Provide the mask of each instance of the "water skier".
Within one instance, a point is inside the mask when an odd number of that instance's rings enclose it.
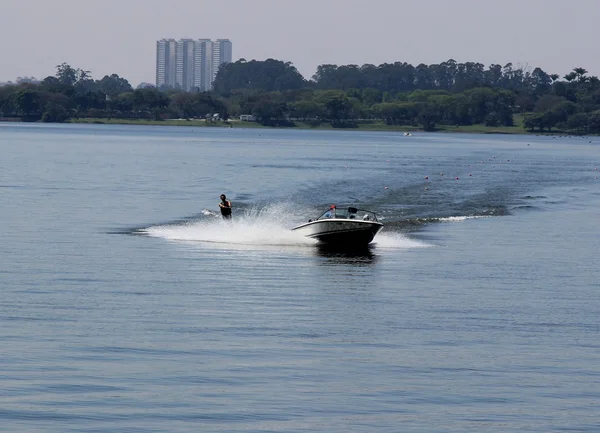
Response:
[[[220,196],[221,201],[219,204],[220,209],[222,217],[226,220],[230,220],[232,217],[232,206],[231,202],[227,199],[225,193]]]

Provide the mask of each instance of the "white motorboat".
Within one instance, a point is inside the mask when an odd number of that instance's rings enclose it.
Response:
[[[340,208],[332,204],[329,209],[322,214],[315,220],[310,220],[306,223],[296,226],[292,230],[303,234],[308,237],[318,240],[322,244],[346,247],[363,247],[370,243],[378,232],[383,228],[383,224],[378,221],[375,213],[371,211],[359,209],[354,207]]]

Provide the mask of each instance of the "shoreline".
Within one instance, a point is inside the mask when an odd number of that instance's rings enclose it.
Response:
[[[550,131],[529,131],[523,128],[521,119],[518,115],[515,120],[515,126],[509,127],[504,126],[496,127],[488,127],[482,124],[456,126],[440,125],[433,131],[426,131],[422,128],[411,126],[387,125],[381,122],[370,122],[358,123],[356,127],[340,128],[334,128],[328,122],[316,126],[302,122],[295,122],[293,126],[265,126],[255,122],[242,121],[237,119],[216,123],[207,123],[202,119],[174,119],[166,120],[124,119],[86,118],[70,119],[64,123],[69,124],[155,126],[177,126],[207,128],[273,129],[292,130],[339,131],[409,133],[413,132],[478,134],[491,135],[518,135],[591,137],[598,136],[594,134],[577,134],[565,132],[560,130]],[[17,118],[1,118],[0,123],[8,122],[21,123]],[[40,121],[35,122],[21,122],[24,123],[43,123]]]
[[[358,123],[357,127],[339,128],[334,128],[328,122],[315,126],[302,122],[295,122],[295,126],[265,126],[257,123],[237,120],[231,120],[214,124],[207,123],[203,120],[186,120],[180,119],[156,121],[155,120],[127,119],[85,118],[71,119],[67,123],[75,124],[120,125],[155,126],[180,126],[210,128],[224,128],[265,129],[312,130],[352,131],[369,132],[395,132],[399,133],[412,132],[425,132],[422,127],[387,125],[380,122]],[[510,127],[487,127],[483,125],[453,126],[441,125],[433,131],[426,132],[445,133],[470,133],[516,135],[529,135],[534,134],[517,125]],[[551,132],[546,134],[555,134]]]

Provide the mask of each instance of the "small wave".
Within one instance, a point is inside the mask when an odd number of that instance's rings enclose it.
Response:
[[[434,219],[440,222],[462,222],[467,220],[485,218],[491,217],[487,215],[474,215],[472,216],[455,216],[438,218]]]
[[[457,216],[435,217],[427,217],[415,218],[399,221],[392,223],[394,227],[401,229],[399,230],[411,231],[425,225],[429,224],[451,222],[462,222],[467,220],[485,218],[487,218],[498,215],[491,213],[490,214],[482,215]]]
[[[541,208],[537,206],[527,205],[520,205],[512,207],[512,210],[535,210],[537,211],[542,210]]]
[[[431,247],[432,245],[406,236],[406,235],[400,233],[388,232],[384,231],[380,232],[374,239],[373,244],[376,248],[388,248],[392,249],[413,248],[422,248]]]

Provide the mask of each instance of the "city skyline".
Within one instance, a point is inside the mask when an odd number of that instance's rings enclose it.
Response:
[[[592,75],[600,76],[600,62],[594,36],[600,3],[594,0],[576,0],[578,23],[567,23],[565,17],[571,15],[574,4],[553,0],[506,0],[502,2],[486,2],[478,0],[373,0],[367,4],[358,0],[302,0],[302,6],[291,10],[289,4],[275,0],[231,1],[228,7],[208,7],[204,1],[180,0],[175,6],[158,0],[108,0],[82,3],[75,0],[56,0],[50,3],[39,0],[4,0],[0,17],[0,38],[6,42],[0,49],[0,81],[11,81],[20,76],[33,76],[39,79],[56,74],[56,66],[64,62],[92,73],[95,79],[115,73],[136,85],[142,82],[155,83],[155,47],[152,42],[169,35],[180,37],[211,35],[213,39],[227,37],[236,42],[234,61],[240,58],[263,60],[270,58],[292,62],[305,78],[310,79],[320,64],[373,64],[405,62],[415,65],[440,63],[451,58],[459,62],[471,62],[526,65],[563,76],[576,67],[584,67]]]
[[[202,91],[209,91],[221,64],[232,61],[232,42],[228,39],[218,39],[214,41],[210,39],[192,39],[188,38],[176,40],[172,38],[156,40],[156,74],[155,83],[156,87],[180,88],[185,91],[197,90]]]

